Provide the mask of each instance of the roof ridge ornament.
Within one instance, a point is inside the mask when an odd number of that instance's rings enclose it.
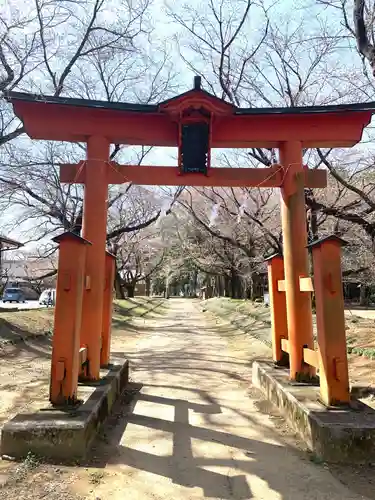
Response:
[[[194,90],[202,90],[201,83],[201,76],[197,75],[195,76],[194,77]]]

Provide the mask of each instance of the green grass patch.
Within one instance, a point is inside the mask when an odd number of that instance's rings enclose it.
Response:
[[[365,357],[372,360],[375,360],[375,348],[356,347],[348,344],[347,349],[348,354],[354,354],[356,355]]]
[[[237,329],[261,341],[271,347],[271,333],[270,329],[271,325],[269,308],[262,303],[253,302],[248,300],[240,300],[225,298],[214,298],[204,301],[202,304],[205,309],[210,312],[226,321],[228,321]]]
[[[21,341],[38,337],[51,337],[53,333],[54,312],[54,308],[45,308],[23,311],[0,311],[0,345],[15,344]],[[136,298],[114,301],[113,318],[114,327],[122,325],[130,322],[132,318],[143,317],[157,317],[164,314],[168,308],[165,300],[160,298],[136,297]]]
[[[115,326],[119,324],[128,323],[134,318],[151,317],[158,317],[161,315],[165,314],[168,308],[167,302],[165,299],[144,297],[136,297],[123,300],[117,300],[114,302],[113,315],[113,321]]]
[[[262,303],[253,302],[249,300],[236,300],[225,298],[213,298],[203,302],[204,309],[212,313],[222,319],[229,322],[237,329],[265,343],[266,345],[271,346],[271,332],[270,309]],[[365,327],[369,320],[356,316],[352,316],[347,320],[347,324],[356,328],[347,336],[347,353],[365,357],[375,361],[375,348],[369,347],[362,347],[356,346],[361,340],[359,333],[362,323]]]

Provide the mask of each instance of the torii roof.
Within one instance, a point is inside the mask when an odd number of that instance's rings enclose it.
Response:
[[[11,92],[6,95],[7,100],[12,103],[16,114],[23,122],[29,136],[36,139],[57,140],[73,142],[85,142],[88,136],[97,135],[105,136],[113,143],[140,145],[178,146],[178,121],[181,110],[189,108],[205,108],[212,113],[212,147],[277,147],[281,142],[289,140],[300,141],[303,147],[345,147],[352,146],[360,141],[364,127],[369,123],[375,110],[375,102],[324,106],[314,106],[279,108],[239,108],[202,89],[200,85],[200,80],[196,77],[193,89],[156,104],[147,104],[112,102]]]

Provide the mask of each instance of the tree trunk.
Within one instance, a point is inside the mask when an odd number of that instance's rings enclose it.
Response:
[[[318,220],[317,211],[311,208],[308,211],[307,217],[308,237],[308,243],[310,244],[319,239],[318,228]],[[309,254],[309,271],[312,276],[314,272],[313,267],[313,261],[312,256],[313,255]]]
[[[248,297],[252,302],[256,297],[255,286],[254,282],[253,273],[251,273],[249,282],[248,293]]]
[[[213,297],[218,297],[219,293],[218,292],[218,276],[214,276],[212,280],[212,289],[213,287],[212,293]]]
[[[218,296],[221,297],[225,295],[225,280],[223,276],[221,275],[219,276],[218,277]]]
[[[135,285],[131,284],[128,284],[124,286],[126,286],[127,296],[129,298],[134,298],[135,294]]]
[[[198,278],[198,270],[194,270],[193,273],[192,288],[191,292],[192,296],[196,297],[197,296]]]
[[[147,277],[145,280],[145,293],[148,298],[150,295],[151,285],[151,281],[150,277]]]
[[[231,285],[231,298],[236,299],[241,299],[244,297],[244,293],[245,293],[243,281],[238,274],[236,270],[232,270],[231,273],[231,277],[230,281]]]
[[[225,286],[224,284],[225,290],[225,295],[226,297],[230,297],[231,293],[231,281],[229,277],[227,276],[225,276]]]
[[[166,299],[169,299],[170,295],[170,289],[169,278],[169,274],[167,274],[165,281],[165,295],[164,295]]]
[[[231,280],[230,278],[231,291],[230,295],[232,299],[234,299],[236,298],[237,288],[236,278],[237,278],[235,273],[232,269],[231,272]]]
[[[241,299],[246,299],[246,283],[244,279],[239,277],[238,279],[239,287],[239,291],[238,298]]]
[[[360,305],[362,306],[366,306],[368,302],[366,294],[366,286],[363,284],[361,284],[360,289]]]
[[[121,277],[116,266],[115,273],[115,280],[114,287],[115,285],[116,298],[119,299],[125,299],[124,289],[123,289]]]

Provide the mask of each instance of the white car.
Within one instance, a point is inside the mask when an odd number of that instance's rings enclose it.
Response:
[[[39,304],[42,305],[55,305],[56,297],[56,289],[45,289],[41,294],[39,298]]]

